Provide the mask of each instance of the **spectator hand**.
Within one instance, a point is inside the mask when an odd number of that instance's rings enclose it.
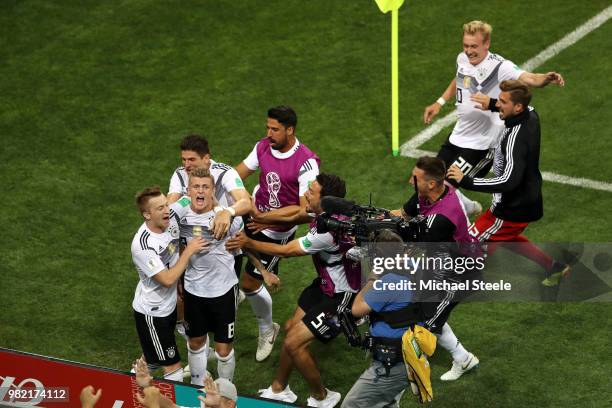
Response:
[[[161,397],[159,389],[153,386],[149,386],[143,389],[144,397],[142,397],[139,393],[136,395],[139,403],[143,405],[147,408],[160,408],[160,399]]]
[[[204,382],[204,385],[206,394],[205,398],[199,396],[200,401],[204,401],[205,407],[210,408],[219,407],[221,403],[221,397],[218,391],[217,386],[211,376],[207,376]]]
[[[143,357],[142,357],[134,362],[133,367],[136,374],[136,381],[139,386],[143,388],[150,386],[152,383],[153,378],[150,374],[147,364]]]
[[[94,386],[88,385],[82,389],[80,396],[81,406],[83,408],[93,408],[96,404],[100,398],[102,393],[101,387],[94,395]]]

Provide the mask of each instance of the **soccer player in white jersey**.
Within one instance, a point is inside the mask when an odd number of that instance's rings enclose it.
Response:
[[[319,172],[319,158],[304,144],[299,141],[296,136],[297,116],[293,109],[287,106],[278,106],[268,109],[267,128],[266,136],[257,143],[250,154],[235,168],[243,180],[259,169],[259,182],[253,195],[254,205],[250,220],[247,224],[247,233],[256,239],[279,244],[283,244],[293,239],[297,224],[311,221],[305,209],[307,205],[304,195],[308,188],[309,183],[315,179]],[[255,267],[249,258],[245,268],[245,273],[241,278],[241,286],[245,293],[258,322],[259,332],[256,360],[261,362],[270,355],[280,327],[272,318],[272,297],[261,281],[267,280]],[[271,273],[278,274],[279,256],[261,254],[261,262]]]
[[[512,62],[489,51],[492,29],[490,25],[481,21],[472,21],[463,25],[463,51],[458,55],[456,65],[456,75],[438,100],[425,108],[423,120],[426,124],[430,123],[447,101],[454,97],[458,119],[447,141],[441,147],[437,155],[445,162],[447,169],[454,165],[469,177],[483,177],[488,172],[493,156],[488,152],[497,146],[505,125],[496,113],[480,109],[477,103],[483,95],[496,99],[500,92],[499,86],[502,81],[519,79],[531,87],[543,87],[549,84],[564,85],[564,78],[556,72],[549,72],[545,74],[527,72],[521,69]],[[463,204],[469,214],[475,214],[483,211],[480,203],[469,199],[457,190]],[[447,180],[457,188],[457,183],[451,179]]]
[[[231,224],[232,217],[240,216],[248,213],[251,208],[251,201],[249,193],[245,189],[242,181],[235,169],[224,163],[215,162],[211,157],[208,141],[203,136],[192,134],[183,138],[180,145],[182,166],[175,170],[170,180],[168,196],[169,204],[173,203],[187,194],[188,178],[191,171],[197,168],[208,169],[213,178],[215,186],[215,197],[219,205],[215,207],[215,220],[213,232],[215,238],[220,239],[226,234]],[[186,337],[183,325],[183,310],[182,299],[178,297],[178,323],[176,329],[182,336]],[[242,262],[242,255],[237,255],[234,262],[236,274],[239,278]],[[244,294],[240,291],[240,301],[244,300]]]
[[[177,168],[171,177],[168,195],[169,204],[172,204],[187,193],[188,176],[193,169],[201,167],[209,171],[213,178],[215,187],[215,197],[219,204],[215,209],[216,217],[213,233],[216,239],[221,239],[227,232],[231,224],[231,218],[242,215],[247,214],[251,208],[251,201],[249,193],[245,189],[241,178],[234,168],[224,163],[215,162],[211,157],[208,141],[200,135],[193,134],[185,137],[181,143],[181,158],[183,166]]]
[[[289,383],[290,375],[294,368],[300,372],[308,384],[310,395],[307,401],[307,406],[330,408],[336,405],[341,399],[340,393],[325,388],[314,356],[309,346],[315,338],[324,343],[330,342],[341,332],[337,323],[337,315],[344,309],[349,309],[361,283],[361,270],[359,264],[348,261],[345,255],[348,250],[354,246],[354,239],[338,231],[319,231],[316,222],[313,218],[309,232],[304,236],[284,244],[258,241],[241,234],[228,241],[227,248],[234,249],[242,247],[253,249],[261,253],[284,257],[312,255],[314,265],[318,275],[311,285],[303,290],[298,300],[298,305],[293,315],[285,324],[286,334],[275,378],[268,388],[260,391],[260,397],[294,403],[299,398],[290,390]],[[308,212],[318,215],[322,214],[321,198],[325,196],[344,197],[346,192],[345,181],[334,175],[322,173],[310,185],[304,196],[307,201]]]
[[[191,240],[179,257],[179,227],[174,213],[169,209],[166,196],[161,193],[159,187],[152,187],[144,190],[136,196],[136,202],[140,212],[145,220],[134,237],[131,246],[132,257],[140,279],[135,291],[133,306],[137,330],[145,359],[151,367],[163,367],[165,379],[182,381],[183,375],[179,352],[175,342],[174,333],[176,318],[177,281],[185,270],[191,256],[207,246],[201,238]]]
[[[209,171],[202,168],[195,168],[190,173],[188,183],[188,197],[183,197],[172,205],[180,226],[180,237],[188,246],[192,240],[202,237],[210,243],[206,251],[195,254],[190,261],[184,277],[184,299],[186,332],[188,336],[188,358],[191,375],[191,384],[203,385],[205,380],[208,350],[208,332],[214,333],[218,375],[232,381],[235,368],[235,358],[233,348],[234,331],[237,303],[238,279],[234,271],[234,254],[225,249],[225,242],[230,236],[237,234],[242,228],[242,221],[240,217],[234,219],[228,234],[219,240],[214,238],[215,206],[215,190],[213,178]]]

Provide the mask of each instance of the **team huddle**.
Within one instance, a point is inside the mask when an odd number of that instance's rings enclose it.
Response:
[[[402,335],[416,327],[434,335],[438,345],[450,352],[453,366],[440,379],[453,382],[478,365],[478,358],[462,346],[447,321],[461,296],[448,290],[441,300],[424,304],[411,303],[411,292],[381,293],[362,273],[361,265],[346,255],[356,244],[350,235],[340,231],[320,231],[315,218],[323,213],[322,197],[346,197],[346,182],[336,175],[320,172],[321,159],[296,137],[297,115],[288,105],[267,110],[267,135],[256,143],[249,155],[235,167],[213,161],[207,140],[199,135],[187,135],[180,145],[182,165],[172,174],[167,195],[155,186],[137,193],[136,202],[144,221],[132,240],[131,253],[140,278],[133,300],[134,317],[143,355],[150,370],[161,368],[165,379],[179,381],[190,375],[191,384],[204,385],[207,380],[207,359],[216,358],[218,376],[231,382],[236,368],[234,345],[237,306],[244,298],[250,303],[259,331],[255,361],[263,361],[269,356],[282,327],[273,320],[273,301],[268,288],[277,288],[280,258],[311,255],[317,275],[313,282],[300,293],[293,316],[284,324],[284,338],[276,374],[270,386],[260,391],[260,397],[294,403],[298,398],[288,385],[294,367],[308,384],[307,406],[334,407],[342,400],[341,394],[326,388],[309,346],[314,339],[327,343],[342,333],[337,317],[347,311],[355,320],[369,315],[373,363],[356,381],[342,403],[343,407],[370,407],[397,406],[405,389],[423,396],[423,383],[402,359]],[[563,78],[558,73],[536,74],[524,71],[500,56],[489,52],[491,26],[478,20],[463,25],[463,51],[457,58],[457,74],[439,100],[425,109],[424,121],[429,124],[445,102],[455,96],[459,120],[437,157],[421,157],[409,177],[418,191],[391,215],[408,220],[420,214],[426,217],[428,227],[424,242],[461,243],[510,241],[523,243],[515,251],[541,265],[545,271],[543,285],[555,285],[570,272],[568,266],[551,258],[521,234],[529,223],[542,217],[541,175],[539,171],[540,131],[538,114],[530,107],[531,87],[543,87],[550,83],[563,85]],[[459,189],[493,193],[491,208],[482,214],[481,204],[466,197]],[[184,367],[176,344],[175,330],[186,338],[188,370]],[[461,282],[463,274],[450,270],[435,272],[433,279]],[[251,195],[245,188],[243,181],[259,170],[259,182]],[[386,242],[399,241],[389,230],[371,238]],[[298,224],[311,224],[307,235],[295,239]],[[392,272],[376,278],[388,282],[398,282],[403,278]],[[485,178],[491,168],[495,176]],[[471,225],[469,215],[476,217]]]

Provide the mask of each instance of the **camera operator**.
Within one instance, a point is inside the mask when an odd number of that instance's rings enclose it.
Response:
[[[407,372],[402,353],[402,337],[411,324],[419,319],[410,319],[411,313],[404,314],[405,322],[398,322],[392,326],[386,322],[383,316],[384,312],[403,311],[411,305],[412,292],[406,288],[399,290],[388,290],[379,285],[374,285],[374,279],[370,279],[356,297],[352,307],[352,315],[357,318],[369,315],[370,319],[369,331],[371,342],[371,348],[373,352],[373,359],[371,365],[361,375],[350,390],[343,401],[342,408],[361,407],[385,407],[392,406],[398,402],[404,390],[408,385]],[[403,252],[403,242],[400,236],[388,229],[383,229],[377,232],[375,243],[385,243],[377,247],[377,256],[385,256],[392,257]],[[391,271],[381,276],[378,283],[399,283],[407,277]],[[412,310],[418,313],[418,307]]]
[[[413,195],[404,205],[402,209],[392,211],[392,215],[401,215],[407,220],[420,214],[427,217],[427,230],[424,236],[420,238],[421,242],[435,243],[435,249],[427,255],[444,257],[455,254],[464,245],[471,245],[475,241],[468,233],[469,221],[454,187],[444,182],[446,171],[444,162],[438,158],[423,156],[417,160],[410,179],[412,185],[416,182],[416,189],[418,193]],[[452,368],[441,376],[442,381],[453,381],[479,364],[478,358],[464,348],[455,335],[447,321],[452,310],[457,304],[460,293],[453,291],[446,291],[433,302],[423,302],[421,306],[425,317],[425,327],[437,336],[439,345],[451,353],[453,360]],[[461,282],[464,278],[454,270],[433,270],[428,278],[442,281]]]
[[[360,289],[361,273],[359,265],[348,260],[344,254],[355,244],[343,233],[335,231],[319,232],[315,219],[307,235],[283,245],[274,243],[258,241],[241,234],[227,242],[226,247],[231,250],[243,247],[262,253],[282,257],[289,257],[311,255],[318,275],[311,285],[302,291],[294,314],[285,325],[286,334],[275,379],[267,389],[261,391],[260,397],[294,403],[298,398],[290,389],[288,382],[290,374],[294,367],[300,372],[308,384],[310,395],[307,401],[308,406],[323,407],[333,407],[341,400],[340,393],[328,390],[323,385],[320,373],[309,345],[316,338],[324,343],[331,341],[341,332],[336,320],[338,313],[351,307],[355,294]],[[344,181],[335,175],[320,173],[310,185],[304,196],[307,202],[307,212],[319,215],[323,212],[321,205],[321,197],[326,196],[344,197],[346,192]]]

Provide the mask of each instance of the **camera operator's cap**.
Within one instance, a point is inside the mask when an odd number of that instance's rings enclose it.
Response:
[[[228,380],[224,378],[219,378],[214,381],[218,388],[219,394],[221,396],[236,402],[238,397],[237,394],[237,390],[234,384]]]

